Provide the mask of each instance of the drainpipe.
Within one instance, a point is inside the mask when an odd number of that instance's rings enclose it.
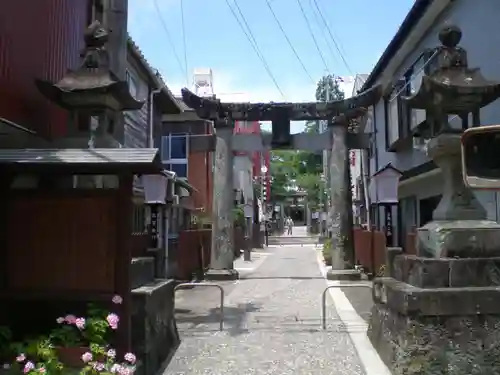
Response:
[[[371,219],[370,200],[368,188],[368,183],[369,181],[367,163],[368,160],[367,155],[368,157],[366,150],[362,150],[361,155],[361,173],[363,181],[363,193],[365,198],[365,202],[367,222],[367,228],[371,228]]]
[[[149,133],[148,140],[148,147],[150,148],[154,148],[154,96],[162,91],[163,87],[161,87],[151,91],[149,97],[149,125],[148,129]]]
[[[165,250],[164,256],[159,258],[163,258],[165,262],[163,266],[164,270],[163,270],[165,279],[168,275],[168,257],[169,250],[168,241],[169,219],[168,209],[166,205],[164,205],[160,212],[162,217],[160,223],[166,223],[160,226],[163,233],[163,239],[162,243]],[[148,137],[147,148],[154,148],[154,96],[162,91],[161,87],[150,91],[149,98],[149,102]],[[159,276],[162,277],[161,273]]]

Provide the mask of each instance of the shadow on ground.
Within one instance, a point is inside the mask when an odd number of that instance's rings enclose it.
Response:
[[[218,325],[221,317],[220,312],[220,307],[209,309],[208,313],[204,314],[188,309],[175,309],[176,321],[180,332],[190,330],[202,328],[203,330],[208,332],[214,329],[211,327],[207,327],[207,325]],[[245,318],[248,313],[257,312],[261,309],[261,306],[253,303],[242,303],[235,306],[224,306],[224,331],[226,332],[231,336],[237,336],[242,334],[249,333],[248,329],[244,327]]]

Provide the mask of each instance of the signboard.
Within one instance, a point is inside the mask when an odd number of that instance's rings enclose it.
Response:
[[[155,249],[159,247],[159,229],[160,225],[159,214],[159,209],[160,205],[156,204],[154,204],[150,206],[150,224],[149,229],[150,243],[149,247]]]
[[[393,225],[392,210],[392,206],[390,205],[385,205],[385,223],[384,228],[385,226],[386,243],[388,247],[393,246]]]

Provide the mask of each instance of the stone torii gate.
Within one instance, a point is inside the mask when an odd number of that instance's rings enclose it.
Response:
[[[378,101],[382,93],[381,87],[377,86],[349,99],[327,102],[289,103],[223,103],[216,99],[199,97],[187,89],[182,89],[182,98],[186,105],[195,110],[198,117],[214,122],[215,136],[196,137],[190,142],[191,149],[195,151],[210,151],[215,149],[215,161],[213,198],[212,246],[210,268],[206,275],[207,279],[218,280],[238,279],[238,273],[233,267],[234,256],[233,249],[234,245],[232,216],[233,200],[233,151],[249,152],[267,149],[284,149],[318,151],[331,149],[330,176],[330,184],[332,203],[329,212],[332,225],[333,241],[331,279],[355,275],[354,269],[345,269],[345,263],[353,266],[353,249],[347,249],[347,244],[342,233],[348,232],[350,223],[346,222],[348,206],[346,195],[349,191],[349,183],[346,178],[348,157],[348,150],[366,148],[366,137],[350,130],[351,121],[364,115],[367,108]],[[319,134],[290,134],[290,121],[308,121],[311,120],[328,120],[330,132]],[[234,121],[272,121],[272,133],[263,135],[249,134],[233,134]]]

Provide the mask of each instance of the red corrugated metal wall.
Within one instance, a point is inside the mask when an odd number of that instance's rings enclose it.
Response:
[[[2,1],[0,7],[0,116],[35,130],[46,136],[56,138],[66,133],[68,113],[43,98],[34,85],[35,78],[57,81],[63,76],[67,69],[77,67],[81,59],[79,55],[83,44],[83,34],[88,21],[88,0],[18,0],[14,1]]]

